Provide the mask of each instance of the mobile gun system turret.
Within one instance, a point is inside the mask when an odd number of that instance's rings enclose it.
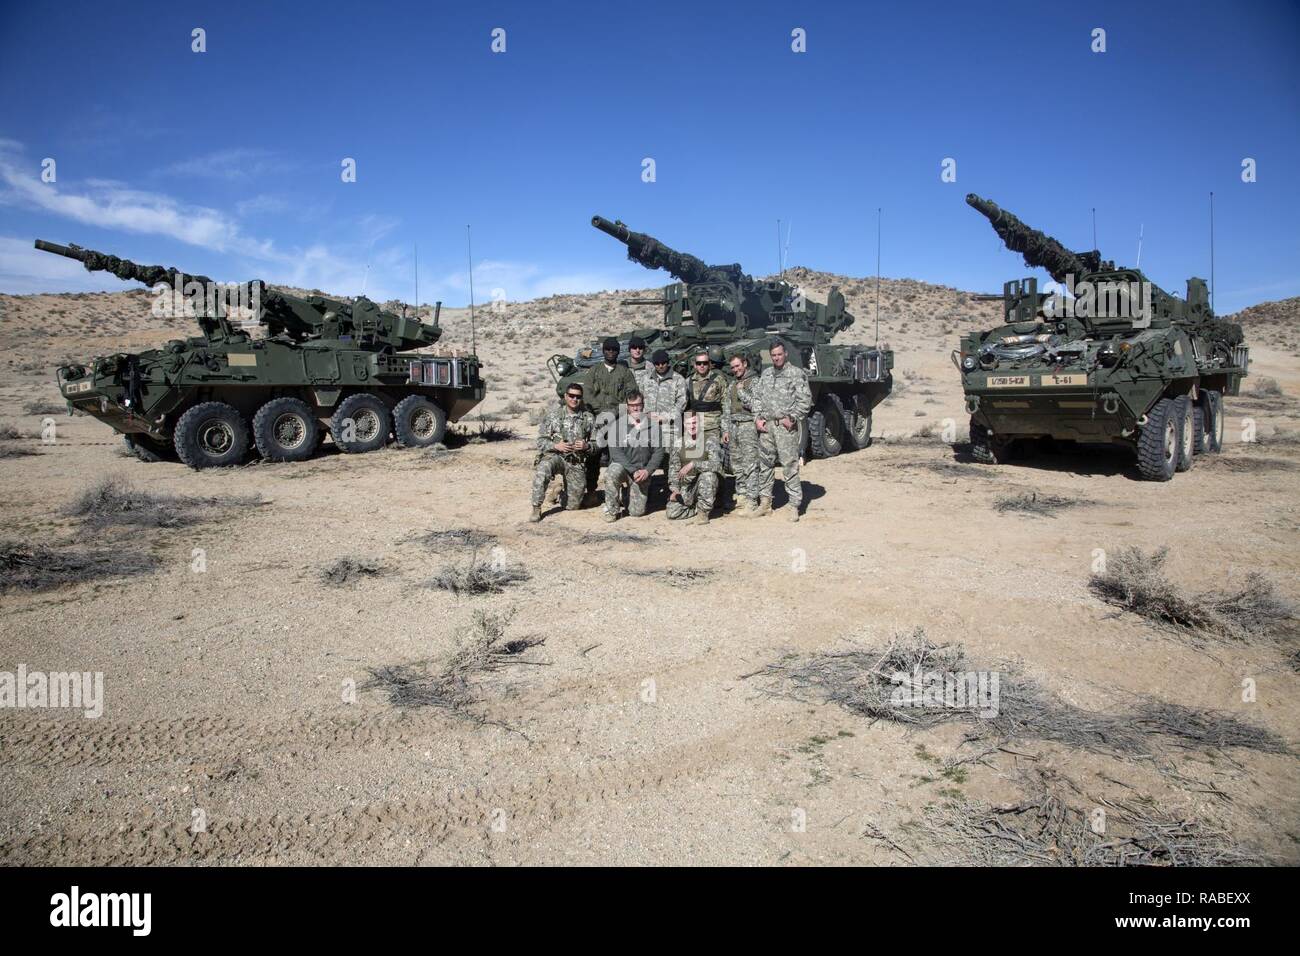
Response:
[[[1133,450],[1142,477],[1163,482],[1191,468],[1196,454],[1221,450],[1224,430],[1223,395],[1236,395],[1250,363],[1240,326],[1215,317],[1203,278],[1188,278],[1185,299],[1166,293],[1137,268],[1118,268],[1097,250],[1072,251],[1057,240],[1030,227],[989,200],[970,194],[966,202],[986,217],[1008,249],[1021,254],[1027,267],[1044,269],[1058,286],[1051,294],[1040,292],[1035,277],[1006,282],[1003,291],[1003,324],[991,330],[966,334],[952,358],[962,376],[974,455],[984,461],[1005,461],[1018,456],[1032,440],[1121,444]]]
[[[173,457],[195,468],[239,464],[253,446],[268,461],[298,461],[311,457],[327,433],[344,453],[366,452],[385,445],[392,435],[401,446],[430,446],[444,439],[448,421],[456,422],[484,399],[485,386],[477,356],[416,352],[434,345],[441,336],[439,302],[431,324],[384,310],[364,296],[348,301],[313,295],[299,297],[276,290],[259,281],[227,285],[169,267],[144,265],[93,250],[36,240],[35,248],[81,261],[88,271],[103,271],[151,286],[157,299],[194,320],[202,335],[169,341],[163,348],[104,356],[58,369],[58,385],[70,408],[97,417],[122,434],[134,455],[149,462]]]
[[[843,295],[833,287],[825,304],[812,301],[783,278],[756,279],[744,272],[740,264],[709,265],[691,254],[678,251],[649,235],[630,230],[624,223],[594,216],[591,225],[626,245],[628,258],[649,269],[664,269],[678,281],[664,287],[659,298],[623,300],[623,306],[657,306],[663,311],[660,323],[616,333],[625,355],[631,337],[643,338],[649,352],[666,349],[675,370],[690,375],[689,359],[701,349],[708,349],[716,364],[725,364],[735,354],[746,354],[755,370],[769,359],[770,344],[783,341],[792,363],[807,369],[815,406],[809,416],[806,440],[813,457],[831,457],[845,448],[866,448],[871,442],[872,410],[892,389],[893,351],[868,346],[831,344],[832,337],[854,325]],[[574,357],[555,355],[548,362],[559,391],[602,359],[598,342],[578,349]]]

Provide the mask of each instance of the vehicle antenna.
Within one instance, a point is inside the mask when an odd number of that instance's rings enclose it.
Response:
[[[472,354],[476,354],[476,338],[474,304],[472,255],[472,240],[471,227],[467,223],[467,252],[469,272],[470,314],[472,344],[471,349]]]
[[[878,206],[877,254],[877,271],[875,289],[875,345],[879,347],[879,302],[881,279],[881,234],[882,210]]]

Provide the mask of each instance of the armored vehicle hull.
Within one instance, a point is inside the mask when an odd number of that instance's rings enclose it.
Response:
[[[708,266],[693,256],[673,250],[648,235],[630,231],[625,225],[595,216],[592,225],[627,245],[629,259],[651,269],[663,268],[682,281],[665,286],[660,299],[629,300],[623,304],[661,307],[662,323],[617,334],[624,355],[633,336],[645,340],[648,355],[661,348],[666,351],[675,370],[687,377],[692,373],[690,361],[700,349],[709,349],[717,364],[725,365],[734,354],[746,355],[755,371],[770,361],[770,346],[779,340],[785,345],[791,364],[807,369],[814,403],[804,435],[805,447],[812,457],[822,458],[871,445],[872,411],[892,390],[893,351],[870,346],[832,344],[831,337],[854,324],[841,293],[833,288],[826,304],[806,300],[801,291],[782,279],[757,280],[742,272],[740,265]],[[602,359],[599,342],[579,348],[573,356],[553,355],[548,364],[559,392]]]
[[[1163,482],[1192,467],[1195,454],[1219,452],[1223,441],[1223,395],[1237,395],[1250,360],[1239,326],[1217,319],[1210,310],[1203,279],[1189,279],[1186,300],[1164,293],[1137,270],[1115,268],[1095,251],[1076,254],[982,199],[972,196],[967,200],[988,217],[1009,247],[1024,254],[1027,264],[1044,267],[1074,295],[1040,295],[1033,277],[1006,283],[1003,294],[1005,324],[988,331],[968,333],[952,357],[962,377],[974,453],[981,460],[1002,462],[1018,457],[1029,440],[1120,444],[1133,451],[1142,477]]]
[[[441,333],[435,317],[433,326],[386,312],[364,298],[347,303],[316,296],[298,299],[257,285],[257,319],[271,335],[255,338],[229,321],[221,307],[196,316],[203,336],[173,340],[161,349],[109,355],[58,369],[58,385],[71,410],[86,412],[125,436],[127,447],[143,461],[175,458],[195,468],[239,464],[254,447],[266,460],[299,461],[311,456],[328,433],[342,452],[355,453],[381,448],[391,437],[404,446],[429,446],[444,439],[448,422],[458,421],[485,398],[478,357],[409,351],[434,344]],[[81,260],[90,269],[106,269],[126,279],[203,287],[211,281],[86,250],[38,242],[37,247]]]

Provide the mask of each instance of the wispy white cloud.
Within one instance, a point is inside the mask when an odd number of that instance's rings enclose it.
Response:
[[[45,183],[40,178],[38,165],[26,170],[12,148],[0,149],[0,203],[22,205],[97,227],[123,230],[134,233],[162,235],[190,244],[220,251],[270,259],[277,255],[271,240],[259,240],[245,235],[233,219],[207,207],[185,204],[169,196],[128,188],[117,182],[105,180],[87,180],[81,193],[65,190],[57,182]]]
[[[487,259],[474,263],[474,292],[484,301],[494,297],[499,288],[508,301],[519,301],[559,294],[578,294],[612,290],[644,288],[658,284],[645,270],[639,268],[568,272],[549,271],[540,264]],[[469,286],[468,273],[462,271],[442,276],[437,285],[444,295],[468,298]]]
[[[220,150],[164,166],[156,172],[160,175],[183,178],[234,181],[263,177],[269,174],[290,171],[294,165],[271,151],[259,148],[237,147]]]
[[[31,239],[0,235],[0,287],[9,294],[27,294],[47,292],[116,291],[122,289],[122,283],[109,273],[89,273],[79,262],[35,250]]]

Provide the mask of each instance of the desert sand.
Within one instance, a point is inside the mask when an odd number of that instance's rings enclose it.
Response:
[[[0,708],[0,862],[74,864],[881,864],[980,862],[987,847],[944,823],[1024,803],[1044,786],[1074,814],[1107,810],[1117,834],[1140,807],[1213,837],[1246,862],[1300,862],[1300,781],[1294,755],[1151,736],[1147,753],[1113,753],[1040,739],[965,741],[968,723],[919,728],[866,718],[834,702],[798,694],[763,669],[785,657],[885,646],[920,627],[935,644],[959,644],[976,665],[1021,674],[1073,707],[1114,716],[1151,701],[1237,717],[1293,746],[1300,732],[1294,631],[1255,641],[1184,633],[1109,606],[1088,588],[1095,549],[1168,548],[1167,577],[1190,595],[1262,573],[1289,599],[1300,599],[1300,444],[1285,440],[1300,418],[1300,300],[1268,304],[1243,314],[1254,362],[1246,390],[1271,377],[1281,394],[1228,398],[1227,448],[1166,485],[1141,482],[1122,453],[1036,455],[1020,465],[977,466],[960,452],[967,421],[949,354],[963,331],[992,324],[997,305],[910,280],[885,280],[880,337],[896,351],[895,392],[876,410],[872,448],[806,464],[805,520],[722,518],[703,528],[670,524],[661,511],[607,526],[597,508],[526,522],[534,421],[555,393],[544,360],[605,333],[655,322],[653,311],[617,305],[630,292],[558,297],[477,311],[477,345],[490,385],[483,413],[520,437],[462,443],[441,454],[395,449],[349,457],[326,445],[314,461],[202,472],[125,457],[119,437],[92,418],[64,416],[52,373],[59,362],[156,345],[179,333],[149,313],[147,292],[0,297],[0,421],[18,431],[0,462],[0,538],[55,548],[107,548],[155,556],[157,569],[0,594],[0,669],[103,671],[104,716],[93,720],[65,710]],[[471,678],[464,707],[402,706],[374,675],[438,673],[487,623],[523,650]],[[105,476],[156,494],[216,499],[178,527],[93,527],[67,506]],[[489,557],[528,576],[492,595],[455,594],[426,585],[439,572]],[[859,321],[839,341],[872,341],[874,281],[793,271],[816,297],[837,281]],[[1074,504],[1048,516],[995,510],[997,500],[1022,493],[1057,496]],[[444,308],[445,347],[469,347],[468,314]],[[365,566],[340,585],[322,576],[342,558]],[[39,440],[44,417],[58,422],[53,445]],[[1249,418],[1259,441],[1241,442]]]

